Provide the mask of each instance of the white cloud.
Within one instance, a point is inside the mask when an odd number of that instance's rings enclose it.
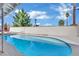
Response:
[[[31,19],[49,19],[53,17],[48,15],[47,16],[47,12],[43,11],[31,11],[27,13],[29,14]]]
[[[50,5],[50,7],[49,8],[53,10],[60,11],[65,11],[63,12],[71,11],[73,7],[71,4],[60,3],[60,5],[58,6]]]
[[[27,13],[30,15],[30,18],[35,18],[39,16],[44,15],[47,13],[43,11],[31,11]]]
[[[2,25],[0,22],[0,27]]]
[[[35,23],[38,25],[40,25],[40,23]]]
[[[15,13],[17,13],[22,10],[19,9],[17,9],[16,8]]]
[[[57,9],[56,7],[56,11],[60,12],[59,13],[59,15],[55,18],[66,20],[67,19],[65,15],[66,11],[67,12],[71,15],[69,16],[73,15],[69,12],[72,10],[72,5],[70,4],[66,4],[62,3],[64,4],[60,4],[60,7],[59,5]]]
[[[44,24],[44,26],[51,26],[53,25],[49,23],[45,23],[47,24]]]
[[[73,7],[72,6],[71,4],[67,4],[61,3],[59,7],[58,5],[58,8],[55,10],[62,12],[67,12],[71,11]]]
[[[50,5],[50,9],[57,11],[59,14],[60,15],[56,16],[57,19],[61,19],[66,20],[66,16],[65,15],[66,12],[69,12],[70,16],[71,16],[70,10],[71,11],[73,7],[71,4],[67,4],[61,3],[60,4],[59,6]]]
[[[67,19],[65,15],[60,15],[55,18],[65,20]]]
[[[47,15],[47,12],[43,11],[30,11],[26,13],[30,14],[29,15],[31,19],[49,19],[54,17],[52,16]],[[18,9],[16,9],[15,12],[17,13],[21,10]]]
[[[67,18],[65,14],[67,14],[65,12],[61,12],[60,15],[56,16],[56,19],[59,19],[66,20]],[[69,12],[69,16],[72,16],[71,12],[70,14]]]
[[[16,8],[15,13],[18,13],[19,11],[19,9],[17,9]]]
[[[40,15],[42,16],[38,16],[37,19],[50,19],[51,17],[47,15]]]

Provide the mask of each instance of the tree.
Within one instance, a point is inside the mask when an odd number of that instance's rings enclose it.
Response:
[[[68,20],[69,14],[70,13],[66,12],[66,16],[67,20],[66,19],[66,24],[68,27]]]
[[[23,10],[19,10],[15,15],[16,16],[13,16],[14,19],[13,26],[18,27],[25,26],[29,26],[33,25],[29,22],[31,22],[30,16],[28,16],[28,14],[22,9]]]
[[[60,19],[62,20],[59,20],[59,26],[64,26],[64,20]]]

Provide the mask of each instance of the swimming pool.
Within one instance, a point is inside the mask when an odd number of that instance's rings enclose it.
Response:
[[[22,54],[28,56],[68,56],[72,54],[72,50],[69,44],[56,38],[44,37],[35,36],[25,35],[5,35],[4,38],[7,42],[16,47],[17,50]]]

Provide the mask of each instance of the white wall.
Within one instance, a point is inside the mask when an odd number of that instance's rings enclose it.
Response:
[[[74,26],[73,27],[69,26],[70,27],[66,27],[60,26],[62,27],[12,27],[11,26],[10,31],[15,32],[21,32],[35,34],[44,34],[55,35],[66,36],[64,35],[68,36],[72,35],[73,36],[78,35],[77,31],[78,33],[78,28]]]

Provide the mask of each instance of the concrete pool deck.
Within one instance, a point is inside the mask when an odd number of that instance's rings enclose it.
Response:
[[[3,43],[4,47],[4,50],[3,48],[4,52],[5,53],[1,53],[1,38],[0,40],[0,56],[22,56],[22,54],[21,54],[17,51],[15,47],[9,44],[4,40],[4,45]]]

